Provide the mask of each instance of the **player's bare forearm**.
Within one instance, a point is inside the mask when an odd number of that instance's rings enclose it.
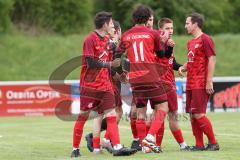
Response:
[[[208,71],[207,78],[206,87],[206,91],[208,94],[212,94],[214,93],[213,82],[213,77],[215,69],[216,59],[216,57],[214,56],[212,56],[208,58],[209,62],[208,60]]]
[[[208,68],[207,81],[212,81],[214,75],[216,62],[216,56],[212,56],[208,58],[209,62],[208,60]]]

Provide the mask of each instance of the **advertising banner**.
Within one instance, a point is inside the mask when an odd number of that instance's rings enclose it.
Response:
[[[213,79],[214,91],[214,92],[210,97],[207,108],[207,112],[235,112],[240,111],[240,77],[216,77]],[[180,81],[182,82],[182,108],[183,112],[185,112],[186,100],[186,79],[182,79],[178,78],[176,80],[177,82]]]
[[[41,84],[40,83],[34,84],[34,82],[30,84],[25,83],[21,84],[9,84],[11,83],[5,84],[0,83],[0,116],[35,116],[54,115],[56,106],[59,102],[70,98],[70,95],[68,95],[62,94],[54,90],[50,87],[48,83],[45,82]]]
[[[0,116],[41,116],[59,114],[64,114],[69,112],[71,114],[78,114],[80,110],[80,103],[79,84],[79,80],[71,80],[73,81],[68,81],[68,85],[62,85],[55,87],[49,86],[48,81],[38,81],[16,82],[0,82]],[[215,77],[214,80],[214,89],[215,91],[213,95],[211,95],[208,105],[207,111],[218,112],[233,112],[240,111],[240,77]],[[176,78],[176,90],[178,98],[178,113],[185,113],[186,99],[186,79]],[[124,115],[130,112],[132,97],[131,89],[129,84],[123,84],[121,91],[123,106],[122,106]],[[149,103],[146,108],[148,108],[147,113],[151,113],[152,111]],[[67,102],[68,103],[62,103],[60,102]]]
[[[213,111],[217,112],[228,111],[240,111],[240,81],[236,82],[237,81],[233,81],[227,82],[223,81],[221,82],[219,81],[214,83],[215,92],[212,97],[211,95],[210,104],[210,110]]]

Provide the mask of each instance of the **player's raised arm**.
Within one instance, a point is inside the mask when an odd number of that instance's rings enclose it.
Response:
[[[167,32],[163,32],[165,33],[162,32],[153,31],[153,34],[155,38],[154,41],[154,50],[156,54],[159,58],[163,58],[165,55],[165,44],[167,41],[168,37],[168,33]],[[162,33],[164,34],[162,36]]]

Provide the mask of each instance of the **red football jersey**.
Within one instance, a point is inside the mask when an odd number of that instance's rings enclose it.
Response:
[[[82,61],[82,65],[80,77],[80,87],[82,87],[94,89],[102,91],[112,91],[112,83],[110,79],[109,69],[105,68],[92,68],[88,69],[87,66],[85,59],[87,57],[92,57],[96,60],[105,61],[111,61],[112,57],[112,55],[108,49],[107,50],[108,41],[109,43],[109,38],[108,36],[102,37],[95,32],[91,32],[87,37],[84,42],[83,49]]]
[[[203,33],[202,35],[197,38],[193,39],[190,40],[187,45],[188,51],[187,76],[187,87],[186,85],[187,90],[198,89],[205,89],[206,85],[206,81],[208,70],[208,57],[217,55],[215,53],[214,43],[211,38],[207,34]]]
[[[156,60],[156,56],[155,52],[161,50],[160,39],[160,37],[157,31],[148,28],[144,26],[134,26],[123,34],[121,41],[120,47],[124,46],[121,44],[125,43],[124,47],[127,47],[123,49],[126,50],[127,56],[130,62],[130,68],[129,79],[130,83],[150,83],[159,81],[159,76],[157,75],[161,72],[158,71],[161,70]],[[120,50],[122,49],[121,47]]]
[[[174,54],[172,54],[170,58],[165,57],[161,58],[158,58],[157,56],[157,61],[161,64],[167,67],[167,69],[166,73],[162,76],[161,75],[161,80],[165,81],[171,84],[174,89],[176,89],[175,80],[174,74],[173,67]],[[159,35],[163,35],[165,32],[161,29],[159,29],[158,32]],[[165,52],[168,48],[169,47],[165,45]]]
[[[173,52],[170,58],[165,57],[161,58],[156,57],[158,58],[157,59],[158,63],[159,63],[167,67],[167,70],[165,74],[164,73],[162,77],[161,75],[161,80],[165,81],[171,84],[174,89],[176,89],[175,80],[173,68],[173,65],[174,56]],[[167,50],[167,47],[166,48]]]

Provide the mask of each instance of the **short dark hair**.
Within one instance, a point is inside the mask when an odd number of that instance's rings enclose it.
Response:
[[[114,20],[113,19],[114,28],[116,31],[120,29],[121,27],[120,28],[120,23],[118,21]]]
[[[153,14],[153,12],[151,8],[149,6],[145,5],[140,5],[140,7],[139,5],[133,13],[132,16],[134,24],[146,24],[149,19]]]
[[[173,20],[169,18],[163,17],[165,18],[161,18],[158,22],[158,27],[161,28],[165,25],[163,24],[169,23],[173,23]]]
[[[95,28],[98,29],[102,28],[105,23],[109,23],[112,18],[112,14],[111,12],[101,11],[102,12],[98,12],[95,16],[94,20]]]
[[[191,22],[193,23],[197,23],[198,27],[202,29],[203,28],[204,16],[201,14],[195,12],[190,14],[186,17],[191,17]]]

